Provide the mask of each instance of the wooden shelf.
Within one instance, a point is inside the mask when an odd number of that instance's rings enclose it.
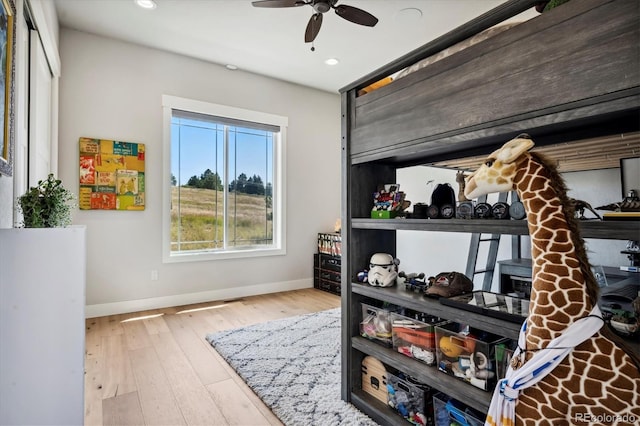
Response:
[[[513,323],[480,314],[451,307],[440,304],[437,300],[423,296],[422,294],[408,291],[401,287],[396,286],[387,288],[375,287],[358,283],[351,283],[351,291],[354,293],[408,308],[417,311],[442,318],[466,324],[473,324],[474,327],[512,339],[517,340],[521,324]]]
[[[482,412],[488,411],[489,406],[492,394],[490,391],[485,391],[463,381],[452,377],[443,372],[439,371],[435,366],[429,366],[362,337],[352,337],[352,347],[368,355],[374,356],[385,364],[411,375],[415,379],[451,396]]]
[[[351,402],[355,407],[364,412],[376,422],[382,425],[390,425],[407,426],[409,423],[396,412],[391,409],[388,405],[384,404],[375,398],[369,395],[363,391],[358,389],[353,391],[350,395],[351,397]]]
[[[439,232],[483,233],[490,234],[517,235],[528,235],[527,222],[523,220],[469,219],[383,219],[353,218],[351,222],[353,229],[394,230],[409,230]],[[640,233],[640,221],[597,221],[583,221],[579,222],[582,238],[588,238],[627,240],[632,239]]]

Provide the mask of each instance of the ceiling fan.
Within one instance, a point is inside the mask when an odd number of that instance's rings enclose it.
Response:
[[[351,22],[361,25],[372,27],[376,25],[378,21],[376,17],[361,9],[352,6],[344,5],[335,5],[340,0],[261,0],[251,2],[254,7],[276,8],[297,7],[307,5],[311,6],[315,12],[311,17],[307,25],[305,33],[305,43],[309,43],[314,41],[320,30],[323,18],[323,14],[333,8],[337,15]]]

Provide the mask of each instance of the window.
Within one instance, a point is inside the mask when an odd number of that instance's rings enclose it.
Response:
[[[163,224],[163,257],[165,262],[186,261],[284,254],[284,152],[287,118],[279,116],[169,96],[163,96],[165,173]]]

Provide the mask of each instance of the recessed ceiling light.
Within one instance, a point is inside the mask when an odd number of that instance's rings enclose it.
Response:
[[[396,20],[403,24],[405,24],[418,21],[422,18],[423,14],[421,10],[417,8],[405,8],[398,11],[395,16]]]
[[[337,65],[339,62],[339,60],[335,58],[330,58],[324,61],[328,65],[332,65],[330,66]]]
[[[225,67],[229,70],[237,70],[238,68],[238,67],[232,64],[226,64]]]
[[[140,7],[146,9],[154,9],[158,6],[157,5],[154,0],[135,0],[135,3]]]

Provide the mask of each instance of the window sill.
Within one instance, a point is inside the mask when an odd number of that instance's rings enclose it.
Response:
[[[167,254],[163,255],[163,263],[174,263],[223,260],[241,258],[249,258],[286,255],[286,250],[282,248],[272,248],[270,249],[248,249],[240,250],[214,251],[191,252]]]

